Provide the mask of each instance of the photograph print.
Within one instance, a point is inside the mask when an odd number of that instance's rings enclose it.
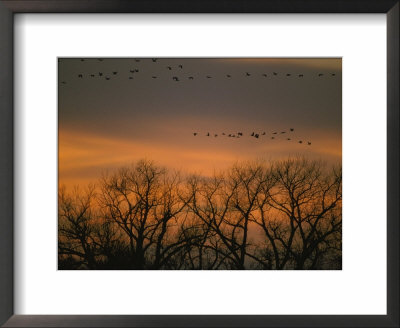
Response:
[[[342,58],[58,58],[58,270],[342,270]]]

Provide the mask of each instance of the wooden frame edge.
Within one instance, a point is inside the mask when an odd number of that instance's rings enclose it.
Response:
[[[178,0],[167,1],[161,0],[101,0],[85,1],[63,0],[59,1],[43,0],[0,0],[0,63],[2,70],[0,77],[0,263],[0,325],[4,323],[4,327],[159,327],[167,326],[184,327],[323,327],[399,327],[399,169],[399,26],[399,0],[311,0],[306,2],[299,0],[273,0],[269,1],[249,0],[196,1]],[[206,316],[164,316],[92,316],[14,315],[13,279],[13,176],[14,172],[13,149],[13,17],[14,13],[40,13],[44,12],[59,13],[101,12],[114,13],[119,12],[156,13],[263,13],[387,13],[387,126],[388,130],[387,159],[388,178],[387,182],[388,254],[387,258],[388,272],[388,314],[380,316],[296,316]]]

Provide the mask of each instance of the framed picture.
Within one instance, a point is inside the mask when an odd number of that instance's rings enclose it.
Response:
[[[399,327],[398,249],[399,133],[398,1],[310,2],[306,4],[291,0],[283,2],[184,3],[138,2],[1,1],[1,61],[3,69],[1,87],[1,237],[0,322],[5,326],[69,326],[73,327],[130,326],[242,326],[289,327],[312,326]]]

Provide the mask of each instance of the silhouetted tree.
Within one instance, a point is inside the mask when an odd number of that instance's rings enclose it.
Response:
[[[76,188],[72,194],[67,194],[64,187],[60,188],[58,198],[59,224],[58,223],[59,239],[58,243],[59,257],[62,263],[66,263],[71,262],[72,258],[76,258],[76,266],[83,265],[90,269],[96,269],[96,256],[97,250],[94,242],[94,217],[92,208],[92,204],[94,200],[94,187],[90,186],[83,194],[79,194]]]
[[[246,257],[249,253],[249,248],[250,244],[249,235],[250,224],[253,213],[256,209],[258,195],[263,188],[270,183],[270,179],[265,168],[259,164],[253,164],[248,163],[245,165],[236,165],[230,171],[225,174],[211,178],[193,178],[189,186],[191,193],[191,201],[187,204],[193,212],[208,228],[208,234],[212,233],[213,238],[210,238],[209,242],[204,244],[208,248],[213,249],[215,257],[220,257],[216,263],[216,268],[225,267],[223,268],[245,269],[246,265]]]
[[[185,229],[179,221],[178,216],[183,210],[186,204],[179,195],[181,186],[181,179],[178,173],[168,174],[165,168],[160,168],[148,161],[141,161],[131,168],[124,168],[111,175],[103,177],[101,184],[100,204],[102,209],[102,215],[107,222],[115,223],[125,235],[129,244],[129,258],[132,268],[139,269],[157,269],[169,265],[173,259],[174,254],[178,253],[192,237],[185,237]]]
[[[291,268],[298,269],[312,269],[321,268],[324,261],[328,260],[327,256],[334,257],[341,256],[341,229],[342,225],[341,206],[341,168],[335,168],[331,171],[326,170],[320,162],[303,159],[291,159],[273,164],[272,170],[274,178],[274,187],[264,191],[258,205],[258,218],[254,220],[263,230],[268,241],[264,250],[264,259],[266,267],[277,269]]]

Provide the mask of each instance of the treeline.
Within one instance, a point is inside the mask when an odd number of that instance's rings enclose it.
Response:
[[[60,188],[58,206],[59,214],[58,269],[93,269],[97,270],[126,269],[136,270],[177,269],[195,270],[234,269],[258,269],[271,270],[294,269],[341,269],[342,257],[342,167],[327,167],[320,162],[295,158],[277,162],[265,163],[261,162],[240,164],[212,177],[194,175],[188,176],[158,166],[150,161],[140,161],[130,167],[123,168],[103,176],[96,187],[90,186],[83,191],[77,189],[69,193],[64,188]]]

